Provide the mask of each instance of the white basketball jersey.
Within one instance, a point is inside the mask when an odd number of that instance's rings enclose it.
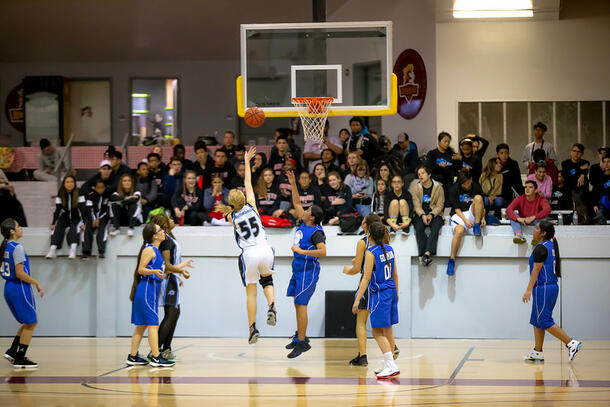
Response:
[[[253,247],[259,245],[267,245],[266,236],[260,217],[256,210],[250,204],[245,204],[241,210],[234,212],[232,216],[235,230],[235,236],[238,246],[243,249],[247,247]]]

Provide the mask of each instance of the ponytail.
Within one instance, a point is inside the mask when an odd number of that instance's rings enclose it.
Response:
[[[10,239],[12,230],[15,230],[17,223],[13,218],[7,218],[1,223],[0,227],[0,231],[3,237],[3,240],[0,246],[0,265],[4,258],[4,254],[9,239]]]
[[[555,273],[557,277],[561,278],[561,261],[559,249],[559,246],[556,238],[553,236],[552,240],[553,242],[555,254]]]
[[[376,243],[374,244],[381,246],[386,262],[388,261],[387,257],[387,253],[385,247],[385,239],[387,231],[386,227],[380,222],[375,222],[369,226],[369,235],[371,239]]]
[[[137,287],[141,279],[141,276],[138,271],[141,258],[141,255],[146,245],[144,242],[140,249],[137,259],[136,267],[134,271],[133,280],[131,289],[129,297],[132,302],[134,300]]]
[[[153,223],[149,223],[144,226],[142,234],[143,236],[143,243],[138,253],[136,267],[134,271],[133,281],[131,289],[129,299],[133,302],[138,285],[142,277],[138,272],[140,264],[141,258],[142,253],[146,246],[148,244],[152,243],[153,237],[155,235],[156,231],[159,226]]]

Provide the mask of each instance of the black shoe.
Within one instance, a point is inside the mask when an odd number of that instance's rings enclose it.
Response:
[[[81,260],[83,261],[87,261],[89,259],[89,255],[85,254],[82,254],[81,256]]]
[[[295,330],[295,334],[291,337],[292,341],[287,345],[284,347],[287,349],[293,349],[299,341],[298,340],[298,335],[296,331]],[[304,341],[308,343],[309,343],[309,339],[307,336]]]
[[[104,259],[105,257],[104,253],[99,253],[98,256],[99,259]]]
[[[305,340],[301,341],[298,342],[287,356],[287,357],[291,359],[297,357],[303,353],[311,349],[311,345],[310,347],[309,342],[306,338]]]
[[[349,362],[349,365],[356,366],[368,366],[367,354],[363,355],[358,354],[358,355]]]
[[[395,361],[398,357],[400,353],[400,352],[399,348],[395,345],[393,352],[393,358]]]
[[[267,324],[271,326],[275,326],[277,322],[277,311],[273,302],[269,307],[267,314]]]
[[[16,353],[9,348],[9,349],[6,350],[3,356],[3,357],[11,363],[14,363],[16,358]]]
[[[149,362],[145,359],[140,357],[138,353],[137,352],[135,356],[129,355],[128,356],[126,360],[126,364],[130,366],[147,365]]]
[[[250,332],[248,342],[249,344],[253,344],[256,343],[259,337],[259,332],[255,326],[254,322],[250,327]]]
[[[430,256],[431,255],[425,254],[422,257],[422,261],[423,265],[427,267],[428,266],[432,263],[432,260]]]
[[[158,357],[152,357],[150,361],[150,366],[157,367],[171,367],[175,365],[175,362],[171,362],[163,358],[159,355]]]
[[[23,357],[23,358],[14,362],[13,365],[14,368],[32,369],[38,367],[37,363],[30,360],[26,357]]]

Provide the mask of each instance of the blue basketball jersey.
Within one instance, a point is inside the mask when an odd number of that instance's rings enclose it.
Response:
[[[548,255],[544,262],[537,279],[536,285],[540,285],[557,284],[558,279],[555,273],[555,260],[556,262],[554,246],[552,240],[547,240],[539,243],[539,245],[543,245],[547,250]],[[530,275],[532,271],[534,264],[534,257],[533,252],[529,259],[530,271]]]
[[[385,251],[385,255],[381,246],[377,245],[366,249],[373,254],[375,261],[371,278],[369,283],[369,287],[372,292],[377,292],[389,288],[396,288],[393,278],[394,269],[395,265],[394,260],[394,252],[391,246],[387,245],[384,245]]]
[[[30,275],[29,257],[21,245],[17,242],[13,241],[8,241],[6,247],[1,266],[1,276],[6,280],[19,280],[16,274],[15,262],[14,255],[15,250],[19,247],[23,250],[24,255],[23,268],[26,274]]]
[[[300,226],[295,234],[294,241],[294,245],[298,245],[301,249],[306,250],[314,250],[318,247],[312,243],[311,238],[314,233],[319,230],[324,234],[323,229],[320,225],[312,226],[308,226],[303,222]],[[302,260],[300,261],[318,262],[318,258],[310,256],[299,254],[295,252],[294,255],[294,261]]]
[[[151,259],[145,269],[152,270],[164,270],[164,260],[161,253],[158,248],[151,244],[147,244],[146,247],[150,247],[154,249],[155,256]],[[161,281],[161,279],[155,274],[150,274],[148,275],[142,275],[142,280],[146,280]]]

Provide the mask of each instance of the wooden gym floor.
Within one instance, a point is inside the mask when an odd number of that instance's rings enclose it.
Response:
[[[177,338],[173,345],[181,361],[173,368],[127,367],[123,363],[129,348],[129,338],[34,338],[28,356],[39,363],[39,368],[32,371],[14,370],[4,359],[0,365],[0,406],[257,406],[451,406],[523,406],[527,405],[578,406],[610,406],[610,341],[585,341],[575,361],[570,365],[564,347],[547,337],[544,364],[525,363],[522,359],[532,346],[532,341],[502,340],[397,340],[401,353],[397,362],[401,370],[400,378],[390,381],[377,381],[372,373],[381,361],[379,351],[373,340],[368,341],[369,367],[350,367],[347,363],[356,353],[355,340],[312,339],[312,350],[293,360],[287,359],[284,347],[288,339],[261,338],[256,345],[248,345],[246,339],[217,339]],[[0,338],[0,350],[9,347],[12,338]],[[141,354],[148,352],[147,342],[143,342]]]

